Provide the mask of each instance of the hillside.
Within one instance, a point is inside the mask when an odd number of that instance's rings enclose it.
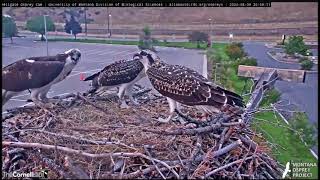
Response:
[[[241,23],[286,22],[291,21],[317,21],[318,17],[317,12],[318,2],[306,3],[297,2],[295,3],[272,3],[272,7],[252,7],[248,8],[228,7],[221,8],[217,7],[162,7],[158,8],[142,7],[122,7],[124,8],[109,7],[108,10],[112,15],[112,24],[128,24],[132,25],[147,24],[175,24],[179,25],[188,24],[208,24],[208,18],[212,18],[216,24]],[[25,21],[31,17],[37,15],[42,15],[47,13],[57,22],[64,22],[64,12],[70,8],[3,8],[3,13],[6,13],[12,16],[18,21]],[[100,8],[89,7],[87,12],[88,18],[92,19],[94,24],[105,24],[108,12],[106,7]]]

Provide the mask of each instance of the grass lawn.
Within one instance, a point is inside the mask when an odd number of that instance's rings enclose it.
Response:
[[[94,39],[79,39],[63,38],[56,38],[54,39],[48,39],[48,41],[56,41],[73,42],[92,43],[110,44],[127,45],[138,45],[139,43],[138,41],[112,40]],[[199,48],[198,48],[196,43],[190,42],[164,42],[160,41],[153,44],[156,46],[173,47],[174,47],[190,49],[206,49],[207,44],[201,43]]]
[[[271,155],[276,159],[283,165],[290,161],[297,162],[297,161],[310,163],[317,162],[317,159],[314,158],[310,152],[308,147],[303,144],[298,136],[293,131],[288,128],[289,126],[283,121],[279,115],[273,112],[269,111],[270,112],[260,112],[255,115],[252,121],[252,127],[257,133],[261,133],[266,141],[270,142],[269,147]],[[230,59],[225,52],[226,44],[219,44],[215,43],[212,50],[208,50],[208,56],[209,60],[213,61],[218,55],[220,59],[220,63],[226,64],[225,74],[226,80],[224,80],[223,86],[236,92],[240,94],[243,90],[245,82],[245,78],[238,77],[236,73],[236,68],[238,67],[232,65],[232,61],[230,64]],[[265,96],[260,105],[260,107],[265,107],[270,105],[270,103],[275,103],[279,99],[280,95],[277,91],[273,89],[267,92]],[[311,168],[312,175],[311,179],[318,179],[318,171],[317,167]],[[248,92],[253,82],[249,79],[246,90]],[[245,103],[247,102],[250,96],[244,96]]]

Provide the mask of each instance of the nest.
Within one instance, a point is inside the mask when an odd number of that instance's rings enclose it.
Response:
[[[186,178],[251,178],[268,179],[272,178],[277,179],[281,177],[282,171],[278,163],[268,155],[269,150],[263,138],[250,129],[250,127],[238,118],[233,118],[220,114],[210,117],[205,120],[196,120],[198,115],[196,110],[188,107],[184,108],[184,113],[177,111],[179,121],[172,121],[168,123],[161,123],[155,120],[160,115],[167,116],[169,109],[165,98],[151,91],[140,86],[136,86],[137,93],[135,95],[141,105],[121,110],[115,95],[106,95],[70,94],[63,97],[56,97],[65,100],[59,105],[49,108],[35,106],[13,109],[3,119],[2,135],[3,143],[2,166],[3,172],[9,173],[14,171],[21,172],[33,172],[48,168],[48,178],[82,178],[87,179],[92,178],[96,179],[103,178],[121,179],[142,178],[160,178],[164,179],[171,178],[179,179]]]

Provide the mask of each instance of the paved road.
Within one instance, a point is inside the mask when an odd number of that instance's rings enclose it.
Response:
[[[131,58],[134,53],[139,51],[136,46],[100,44],[64,42],[49,42],[49,54],[52,55],[65,51],[71,48],[76,48],[80,49],[82,53],[82,57],[80,62],[68,77],[67,79],[53,86],[51,90],[48,94],[49,97],[56,95],[60,95],[64,93],[77,92],[82,92],[89,89],[89,82],[80,81],[80,73],[86,73],[86,76],[98,71],[107,65],[117,60]],[[46,49],[45,42],[33,42],[33,40],[28,38],[18,38],[14,40],[14,44],[10,44],[9,39],[3,39],[2,46],[3,65],[7,65],[20,59],[32,56],[41,56],[46,55]],[[196,50],[191,50],[174,48],[158,47],[159,55],[163,60],[173,64],[180,64],[194,69],[201,73],[202,73],[203,59],[203,54]],[[11,99],[3,108],[4,109],[20,106],[26,104],[26,100],[30,97],[29,92],[26,91]],[[138,83],[147,86],[151,86],[146,77]]]

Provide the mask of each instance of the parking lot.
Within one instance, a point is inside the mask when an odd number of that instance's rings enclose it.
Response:
[[[81,60],[72,72],[67,78],[67,79],[53,86],[49,92],[47,97],[73,92],[83,92],[89,89],[89,82],[80,81],[80,74],[82,73],[87,76],[100,70],[110,63],[119,60],[132,58],[133,53],[140,52],[136,46],[103,44],[85,43],[61,42],[49,42],[48,46],[49,51],[49,55],[54,55],[65,51],[72,48],[79,48],[82,54]],[[3,61],[1,65],[5,66],[18,60],[29,57],[36,56],[46,56],[46,46],[45,42],[33,41],[33,39],[27,38],[19,38],[14,40],[14,44],[10,44],[10,39],[3,39],[2,56]],[[203,70],[204,55],[200,51],[175,48],[158,47],[159,53],[159,57],[165,61],[174,64],[180,64],[194,69],[202,74]],[[20,94],[12,98],[8,103],[3,106],[3,110],[27,104],[26,100],[31,97],[29,91],[25,91]],[[150,86],[150,85],[146,77],[142,80],[138,83],[145,86]]]

